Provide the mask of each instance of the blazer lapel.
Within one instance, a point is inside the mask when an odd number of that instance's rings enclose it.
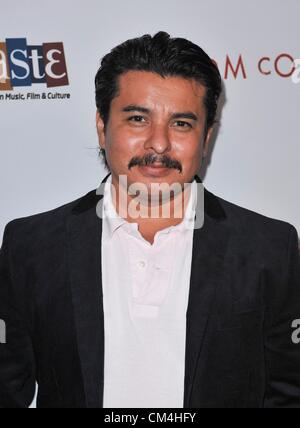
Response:
[[[96,214],[97,202],[103,197],[97,195],[96,190],[87,194],[75,207],[67,220],[68,244],[68,255],[75,324],[77,335],[78,351],[81,365],[86,401],[85,406],[89,408],[102,408],[103,400],[104,366],[104,318],[102,294],[101,251],[102,221]],[[103,183],[107,180],[108,176],[101,182]]]
[[[202,228],[194,230],[193,248],[190,285],[189,300],[187,314],[186,341],[185,373],[184,396],[184,408],[191,407],[190,402],[197,367],[201,359],[201,351],[208,321],[215,295],[216,287],[222,277],[224,260],[228,244],[229,232],[223,221],[226,217],[224,212],[216,197],[205,189],[204,204],[205,211],[204,224]],[[196,175],[196,181],[201,182]]]

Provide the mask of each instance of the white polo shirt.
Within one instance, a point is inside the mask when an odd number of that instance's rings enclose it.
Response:
[[[177,225],[166,228],[156,233],[153,245],[146,241],[139,232],[137,223],[130,223],[117,215],[111,196],[111,174],[105,184],[103,204],[102,259],[102,278],[104,313],[105,342],[104,389],[103,408],[183,408],[185,363],[186,327],[186,315],[188,302],[190,281],[195,209],[197,198],[197,182],[192,183],[190,196],[183,221]],[[113,218],[108,214],[113,213]]]

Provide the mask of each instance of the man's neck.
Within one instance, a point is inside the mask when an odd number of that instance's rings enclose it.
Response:
[[[163,202],[157,199],[155,203],[151,202],[151,198],[145,199],[140,198],[134,202],[134,208],[136,206],[135,215],[131,217],[131,211],[130,206],[132,207],[133,200],[138,197],[135,195],[129,195],[126,189],[118,183],[114,183],[114,179],[112,176],[112,184],[114,185],[115,193],[115,201],[113,196],[112,198],[113,204],[118,215],[125,219],[130,223],[137,223],[140,233],[145,235],[147,240],[152,240],[158,231],[181,223],[182,222],[186,212],[187,206],[191,196],[191,184],[185,187],[173,197]]]

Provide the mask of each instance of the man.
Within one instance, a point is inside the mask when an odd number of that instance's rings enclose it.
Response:
[[[215,63],[197,46],[184,39],[173,39],[166,33],[160,32],[152,37],[148,35],[125,42],[104,57],[96,77],[97,127],[101,152],[109,172],[99,188],[77,200],[48,212],[12,221],[6,226],[0,255],[0,318],[6,322],[6,343],[0,346],[0,407],[25,407],[31,404],[36,380],[38,387],[37,407],[199,407],[300,407],[300,350],[296,329],[300,314],[300,263],[297,248],[297,231],[290,224],[268,218],[225,201],[204,189],[204,219],[202,227],[196,226],[202,184],[197,174],[208,151],[221,89],[221,78]],[[168,186],[179,184],[171,196],[152,188],[163,183]],[[131,187],[140,184],[139,209],[132,209],[136,198]],[[159,216],[148,215],[151,207],[159,210]],[[168,217],[160,213],[166,204],[169,209]]]

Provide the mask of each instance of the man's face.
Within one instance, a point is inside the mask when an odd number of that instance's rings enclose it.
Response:
[[[206,109],[204,105],[205,87],[197,82],[179,77],[169,77],[163,78],[156,73],[139,71],[129,71],[119,77],[119,95],[112,100],[109,118],[105,132],[102,119],[97,112],[97,127],[100,145],[106,151],[106,158],[112,174],[112,180],[115,185],[118,181],[119,175],[126,175],[128,186],[137,182],[145,184],[149,190],[151,183],[183,184],[192,182],[201,164],[202,157],[206,155],[212,129],[209,129],[208,134],[205,140]],[[154,163],[161,162],[165,168],[156,169],[148,167]]]

